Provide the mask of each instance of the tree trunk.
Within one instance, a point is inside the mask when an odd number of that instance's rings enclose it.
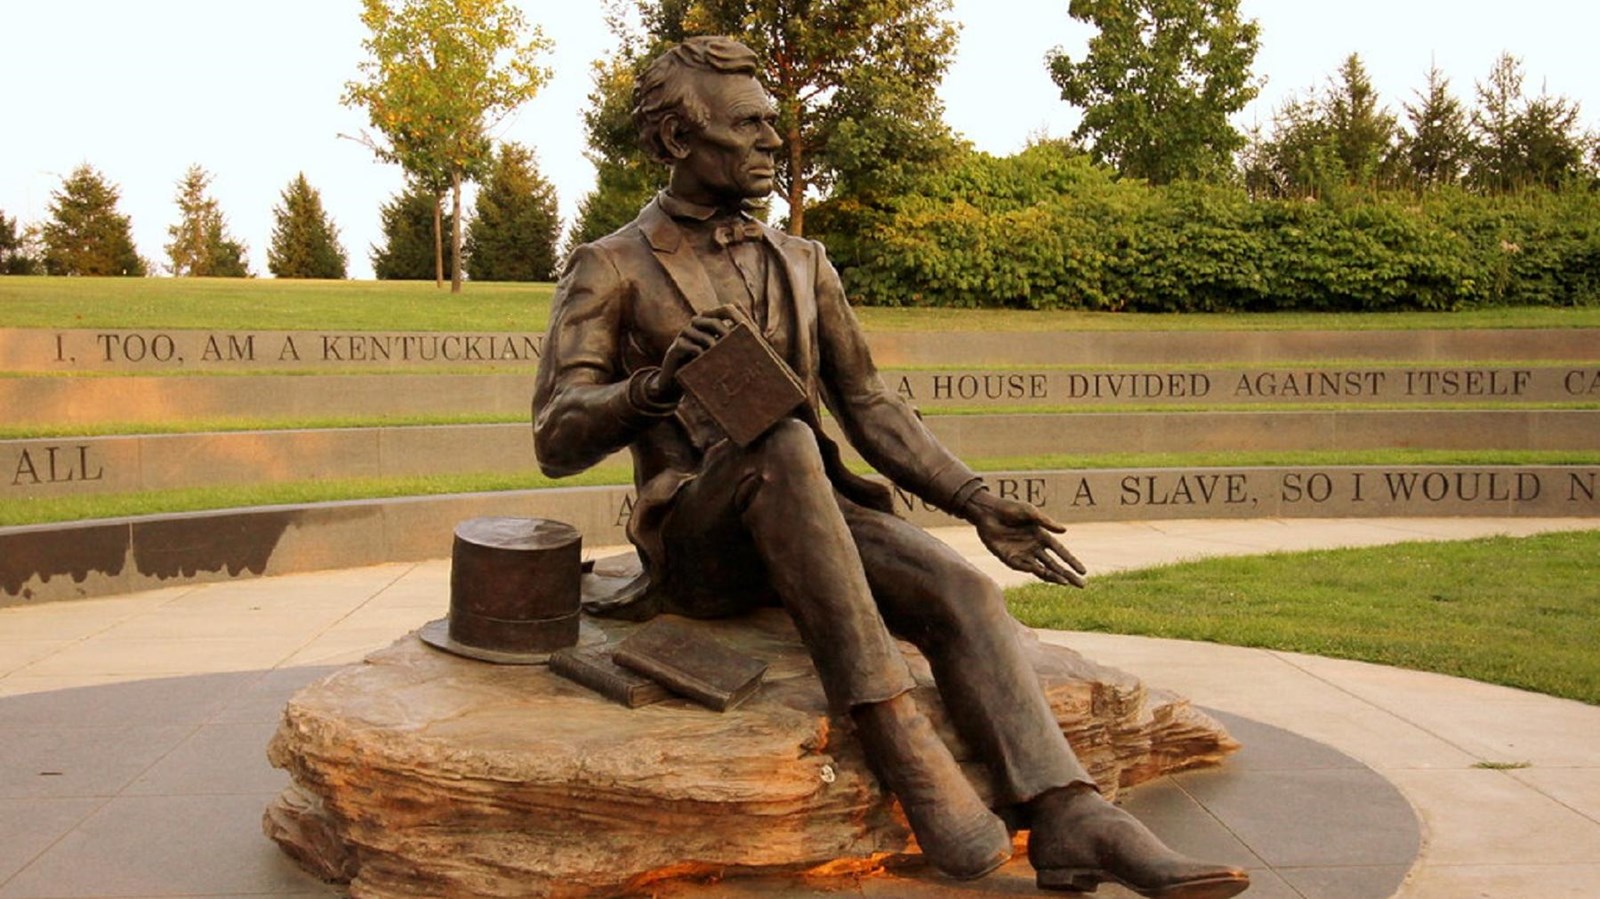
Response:
[[[451,293],[460,293],[462,288],[462,244],[461,221],[461,173],[458,169],[452,175],[453,208],[452,213],[453,222],[452,229],[452,270]]]
[[[788,152],[788,167],[789,181],[787,197],[789,208],[788,234],[798,236],[804,236],[804,202],[805,184],[803,170],[805,152],[799,127],[795,126],[789,129],[785,141]]]
[[[435,257],[436,289],[443,289],[443,245],[442,222],[442,194],[435,193],[433,197],[433,218],[434,226],[433,230]]]

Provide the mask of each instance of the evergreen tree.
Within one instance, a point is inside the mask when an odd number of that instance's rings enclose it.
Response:
[[[167,229],[173,241],[166,245],[170,271],[174,276],[219,277],[248,277],[244,245],[227,234],[225,220],[217,201],[206,193],[213,176],[197,164],[191,166],[178,184],[179,190],[176,198],[181,220]]]
[[[1501,54],[1486,80],[1477,84],[1478,106],[1470,116],[1476,144],[1468,175],[1475,186],[1491,192],[1503,192],[1534,186],[1557,188],[1584,175],[1584,158],[1589,138],[1579,131],[1579,105],[1565,98],[1543,94],[1531,100],[1524,97],[1522,62],[1509,54]]]
[[[1377,95],[1358,55],[1351,54],[1321,90],[1314,88],[1303,96],[1291,96],[1274,112],[1272,137],[1250,148],[1243,161],[1245,179],[1253,192],[1279,197],[1325,197],[1348,185],[1374,186],[1391,181],[1395,160],[1396,119],[1378,104]]]
[[[1523,77],[1520,60],[1508,54],[1501,54],[1492,68],[1486,81],[1476,83],[1478,104],[1471,114],[1471,126],[1476,140],[1469,175],[1475,186],[1493,192],[1508,191],[1517,185],[1521,169],[1517,143],[1517,120],[1520,106],[1523,102],[1522,89]]]
[[[594,188],[580,199],[575,218],[566,238],[566,246],[570,248],[599,239],[633,220],[645,204],[664,186],[667,170],[663,167],[638,161],[621,162],[605,159],[593,159],[596,170],[596,182]]]
[[[1291,96],[1274,112],[1272,134],[1251,154],[1257,171],[1245,173],[1247,178],[1256,182],[1262,192],[1271,197],[1320,197],[1335,191],[1346,182],[1346,171],[1323,110],[1322,98],[1314,91],[1306,96]]]
[[[1465,111],[1459,100],[1450,93],[1448,81],[1436,66],[1429,70],[1425,91],[1417,92],[1417,104],[1403,104],[1411,128],[1399,137],[1398,154],[1401,165],[1410,180],[1419,187],[1426,188],[1459,183],[1473,150]]]
[[[1388,110],[1379,106],[1377,94],[1358,54],[1351,53],[1344,61],[1324,100],[1323,113],[1329,138],[1349,183],[1373,185],[1383,179],[1385,162],[1391,157],[1394,138],[1397,130],[1396,119]]]
[[[268,252],[268,269],[275,277],[341,279],[346,277],[346,253],[339,243],[337,228],[325,213],[319,192],[311,186],[302,171],[281,193],[281,204],[273,209],[275,222]]]
[[[135,251],[128,217],[116,212],[119,190],[88,164],[82,164],[64,180],[61,188],[53,193],[50,208],[51,217],[42,230],[45,248],[44,265],[46,273],[56,275],[113,276],[145,276],[148,267]]]
[[[19,221],[14,218],[8,218],[0,210],[0,275],[34,275],[42,272],[41,262],[29,250],[26,229],[19,230]]]
[[[472,279],[480,281],[552,281],[559,228],[559,215],[555,188],[538,171],[533,152],[516,143],[501,144],[492,169],[476,197],[475,216],[467,230],[467,272]]]
[[[1073,137],[1090,143],[1095,160],[1110,164],[1126,175],[1161,184],[1184,178],[1210,177],[1228,171],[1245,138],[1227,121],[1259,93],[1250,71],[1260,42],[1257,22],[1239,19],[1239,0],[1070,0],[1069,15],[1098,29],[1082,61],[1074,61],[1059,49],[1047,56],[1051,77],[1060,88],[1062,99],[1085,110]]]
[[[620,14],[614,10],[611,19],[612,32],[618,37],[620,48],[609,58],[595,62],[592,75],[593,85],[583,117],[588,148],[585,154],[596,170],[596,187],[579,200],[576,217],[567,237],[568,248],[596,240],[632,221],[646,202],[666,184],[667,168],[645,158],[631,121],[632,97],[643,38],[629,30]]]
[[[437,280],[436,212],[438,208],[439,192],[414,182],[381,207],[380,213],[384,242],[383,247],[372,246],[370,255],[375,277],[381,280]]]
[[[1521,154],[1523,183],[1557,189],[1575,182],[1584,174],[1585,154],[1589,140],[1581,133],[1579,123],[1580,109],[1579,104],[1566,98],[1542,94],[1527,103],[1517,123],[1515,134]]]

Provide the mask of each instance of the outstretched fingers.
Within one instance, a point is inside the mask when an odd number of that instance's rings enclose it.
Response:
[[[1075,573],[1080,576],[1087,574],[1087,568],[1067,547],[1051,534],[1041,534],[1040,536],[1051,552],[1068,566]],[[1064,527],[1057,533],[1064,532]]]

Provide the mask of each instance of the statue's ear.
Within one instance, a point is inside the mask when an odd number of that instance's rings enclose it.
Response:
[[[668,114],[662,118],[658,126],[658,138],[670,161],[679,161],[687,157],[690,151],[688,146],[689,126],[681,117],[675,114]]]

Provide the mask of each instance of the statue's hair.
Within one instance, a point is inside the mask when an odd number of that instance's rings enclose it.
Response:
[[[673,161],[660,140],[660,122],[674,113],[694,129],[704,128],[709,122],[709,111],[693,86],[690,75],[694,71],[757,76],[759,72],[758,60],[754,52],[738,41],[722,36],[702,36],[691,38],[661,54],[639,75],[634,92],[633,119],[643,148],[650,157],[662,162]]]

